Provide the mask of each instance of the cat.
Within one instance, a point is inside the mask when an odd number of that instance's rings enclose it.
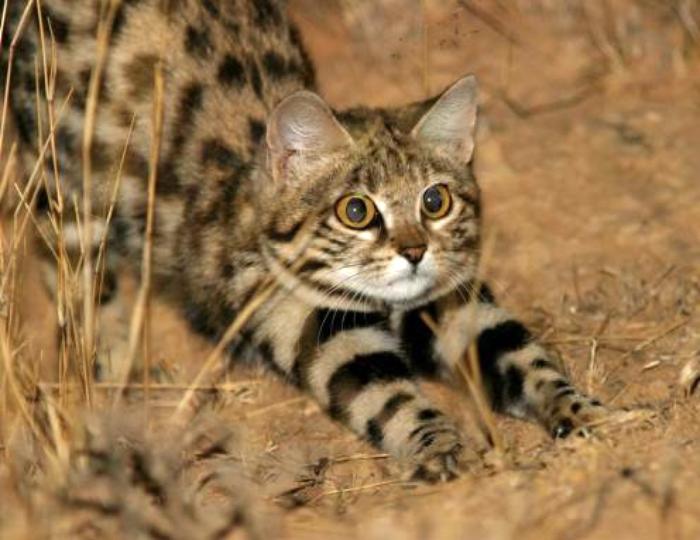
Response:
[[[82,134],[89,83],[96,61],[98,19],[106,19],[109,32],[108,49],[99,87],[91,154],[93,223],[96,242],[106,230],[105,211],[121,159],[121,184],[108,234],[110,251],[139,267],[144,244],[155,71],[162,70],[164,83],[163,132],[157,170],[153,253],[155,288],[180,303],[195,328],[216,340],[269,277],[278,285],[231,343],[233,358],[253,353],[312,397],[334,418],[376,446],[409,463],[413,476],[428,481],[447,480],[459,475],[469,454],[468,440],[454,422],[420,392],[422,378],[450,378],[470,347],[477,354],[485,395],[495,411],[538,422],[555,437],[563,437],[605,414],[605,406],[575,389],[550,354],[534,340],[527,328],[503,309],[477,277],[482,232],[480,192],[473,171],[478,104],[477,78],[466,74],[432,99],[402,107],[334,110],[317,94],[313,68],[296,30],[278,1],[128,0],[110,7],[91,1],[45,0],[26,17],[12,77],[12,109],[29,164],[35,163],[49,125],[46,99],[36,112],[36,88],[43,96],[44,76],[36,77],[35,58],[41,58],[40,27],[56,44],[55,106],[68,101],[55,130],[55,146],[44,152],[46,183],[36,196],[36,215],[45,222],[56,209],[57,185],[62,191],[67,251],[80,251],[72,201],[82,199]],[[10,15],[17,29],[23,6],[13,5]],[[54,155],[60,180],[55,177]]]

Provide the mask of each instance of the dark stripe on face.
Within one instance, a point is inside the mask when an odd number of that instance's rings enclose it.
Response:
[[[399,392],[388,399],[378,414],[367,422],[366,431],[368,439],[375,446],[380,447],[384,436],[384,427],[395,415],[403,405],[415,399],[415,396],[404,392]]]
[[[316,310],[316,316],[318,328],[317,335],[317,340],[319,344],[324,344],[340,332],[369,327],[376,327],[380,329],[388,329],[388,320],[385,314],[378,312],[365,312],[341,310],[334,310],[323,308]]]
[[[431,319],[436,320],[437,316],[437,311],[434,303],[428,304],[428,306],[406,313],[402,322],[400,335],[403,348],[406,352],[414,370],[426,376],[436,376],[438,369],[438,363],[434,360],[433,349],[435,338],[434,334],[424,322],[421,316],[421,312],[425,312]]]
[[[320,223],[315,232],[315,235],[319,238],[324,240],[336,247],[346,248],[348,240],[347,236],[340,234],[326,223]]]
[[[323,268],[327,268],[329,266],[325,262],[317,260],[309,260],[304,263],[298,270],[298,274],[306,274],[315,272]]]
[[[531,339],[531,335],[521,322],[510,320],[498,324],[483,331],[477,339],[477,346],[480,368],[487,392],[490,397],[493,408],[498,411],[503,411],[508,395],[509,384],[513,384],[513,392],[517,388],[518,382],[514,374],[512,380],[508,381],[508,373],[504,376],[499,369],[498,362],[499,358],[505,354],[522,349]]]
[[[367,386],[372,383],[388,383],[394,381],[412,379],[412,373],[402,358],[392,352],[383,352],[363,355],[356,355],[353,359],[339,367],[331,377],[328,383],[328,392],[330,397],[329,412],[333,418],[339,419],[345,417],[347,408],[354,398]]]
[[[474,193],[475,192],[461,191],[457,191],[455,194],[468,206],[473,208],[476,214],[479,215],[480,209],[480,200],[478,192]]]
[[[475,251],[480,247],[481,243],[481,239],[478,233],[475,235],[463,235],[457,238],[454,244],[454,249],[460,251],[464,250]]]

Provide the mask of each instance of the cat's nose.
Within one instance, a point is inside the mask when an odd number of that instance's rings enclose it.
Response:
[[[419,245],[415,246],[404,247],[399,250],[400,255],[402,256],[414,265],[417,265],[422,259],[427,249],[427,245]]]

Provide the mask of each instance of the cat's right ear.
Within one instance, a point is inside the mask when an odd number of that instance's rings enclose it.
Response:
[[[272,112],[268,121],[266,137],[268,152],[268,165],[275,181],[285,181],[301,179],[327,165],[338,153],[349,150],[355,142],[334,116],[329,106],[317,95],[308,91],[299,91],[282,100]]]

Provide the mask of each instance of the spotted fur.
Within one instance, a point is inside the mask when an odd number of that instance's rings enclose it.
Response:
[[[451,419],[420,393],[419,378],[449,376],[474,342],[488,398],[494,410],[539,422],[555,436],[564,436],[603,412],[602,406],[575,390],[546,350],[536,343],[527,329],[496,304],[490,292],[476,282],[481,226],[480,194],[472,169],[476,112],[476,81],[466,76],[437,98],[397,109],[356,109],[334,113],[315,93],[313,70],[281,3],[274,0],[124,0],[113,13],[109,51],[102,81],[93,148],[94,208],[102,216],[132,121],[135,129],[126,156],[110,241],[130,262],[140,262],[146,214],[146,187],[155,66],[162,66],[165,82],[163,143],[158,166],[154,246],[155,273],[160,291],[178,300],[195,328],[217,339],[261,283],[271,275],[280,287],[247,324],[232,348],[235,357],[252,350],[291,381],[311,394],[329,414],[375,445],[411,462],[417,475],[429,479],[452,478],[465,454],[466,440]],[[81,142],[88,81],[93,67],[99,11],[93,1],[43,0],[41,18],[33,16],[24,31],[13,73],[13,112],[30,161],[42,143],[38,126],[47,126],[46,103],[35,109],[35,90],[44,86],[34,69],[39,21],[53,35],[57,48],[56,104],[73,94],[57,132],[56,152],[65,201],[81,196]],[[335,207],[341,196],[358,193],[376,205],[376,218],[363,230],[353,230],[341,221]],[[420,207],[426,188],[442,185],[452,197],[448,213],[438,220],[427,219]],[[52,167],[47,167],[47,190],[38,195],[38,209],[46,215],[55,196]],[[437,332],[427,326],[425,314],[436,324]]]

